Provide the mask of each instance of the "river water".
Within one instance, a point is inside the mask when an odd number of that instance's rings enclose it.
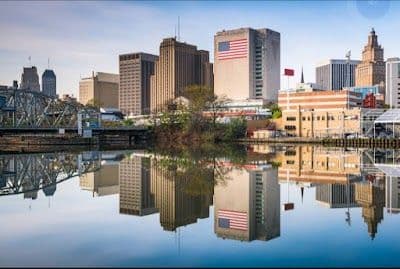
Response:
[[[399,266],[400,240],[400,177],[399,151],[379,149],[371,150],[315,147],[311,146],[279,146],[258,145],[245,148],[240,146],[176,152],[146,150],[86,151],[70,153],[0,154],[0,213],[1,219],[0,266],[299,266]]]

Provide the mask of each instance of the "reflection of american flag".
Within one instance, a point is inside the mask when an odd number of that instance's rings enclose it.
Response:
[[[226,210],[218,210],[218,226],[221,228],[227,228],[241,230],[246,231],[247,229],[247,214],[246,212],[242,212]]]
[[[218,44],[218,52],[217,56],[218,60],[234,59],[247,57],[247,51],[248,53],[247,46],[247,39],[241,39],[237,40],[220,42]]]

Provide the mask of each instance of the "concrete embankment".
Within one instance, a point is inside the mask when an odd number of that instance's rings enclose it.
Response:
[[[247,138],[238,140],[238,142],[246,143],[251,144],[311,144],[320,144],[325,146],[346,147],[374,148],[400,148],[400,138],[389,139],[385,138],[356,138],[352,139],[334,138],[317,138],[295,137],[286,137],[282,138]]]

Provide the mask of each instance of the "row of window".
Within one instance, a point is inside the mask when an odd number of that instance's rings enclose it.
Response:
[[[317,120],[317,121],[321,120],[324,121],[325,119],[328,120],[333,120],[337,119],[333,116],[331,115],[326,116],[328,117],[322,116],[313,116],[313,120]],[[345,120],[356,119],[357,119],[357,115],[356,117],[355,115],[353,119],[353,116],[345,116],[344,118]],[[296,121],[296,117],[288,117],[287,116],[286,121]],[[307,117],[303,116],[302,119],[302,121],[310,121],[311,119],[311,117],[309,116]],[[338,115],[337,120],[342,120],[342,117]],[[369,119],[367,117],[363,117],[363,120],[366,121]],[[375,120],[371,116],[369,120],[371,121]]]

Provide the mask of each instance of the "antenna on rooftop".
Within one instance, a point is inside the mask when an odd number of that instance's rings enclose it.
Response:
[[[178,41],[180,41],[180,16],[178,16]]]
[[[177,27],[175,23],[174,28],[174,37],[176,40],[177,36]]]
[[[31,56],[28,57],[29,62],[29,66],[33,66],[31,64]]]
[[[48,69],[50,69],[50,59],[48,57]]]

